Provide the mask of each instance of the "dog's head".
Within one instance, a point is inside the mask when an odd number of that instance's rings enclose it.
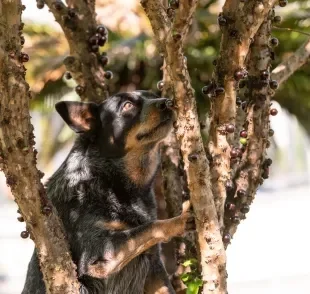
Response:
[[[92,137],[106,156],[116,157],[121,156],[133,149],[145,146],[152,147],[165,138],[170,130],[174,119],[174,113],[171,107],[172,101],[166,98],[160,98],[151,92],[143,91],[134,91],[136,92],[120,93],[110,97],[100,104],[81,102],[64,101],[56,103],[56,109],[64,120],[75,132]]]

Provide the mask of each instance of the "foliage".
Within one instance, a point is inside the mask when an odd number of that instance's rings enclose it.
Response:
[[[137,0],[132,0],[122,11],[121,15],[126,15],[126,19],[118,18],[114,20],[107,17],[109,11],[118,11],[120,2],[103,0],[98,2],[98,16],[109,29],[109,41],[104,48],[109,57],[109,63],[107,69],[113,71],[114,77],[109,82],[109,89],[111,94],[121,91],[140,89],[149,89],[159,93],[157,89],[157,83],[162,77],[161,69],[162,61],[153,42],[151,29],[146,17]],[[53,109],[49,100],[54,99],[58,100],[66,94],[74,91],[75,83],[64,78],[65,68],[62,64],[63,59],[68,53],[68,45],[62,33],[53,28],[28,22],[25,27],[26,43],[26,51],[32,57],[28,65],[27,79],[30,83],[34,96],[32,103],[32,108],[48,113]],[[200,116],[205,116],[209,108],[209,101],[201,94],[201,89],[211,77],[220,42],[220,29],[217,23],[217,17],[221,9],[219,2],[212,0],[200,0],[200,4],[197,10],[186,44],[186,52],[187,62],[196,96]],[[274,67],[298,48],[309,37],[301,32],[309,33],[310,21],[310,1],[299,0],[290,2],[285,8],[277,9],[276,15],[282,16],[282,23],[273,25],[282,28],[290,28],[298,31],[281,30],[277,28],[273,28],[273,35],[279,39],[280,43],[275,49]],[[309,94],[310,90],[309,78],[310,74],[310,68],[309,63],[292,76],[276,93],[275,99],[284,107],[297,116],[307,130],[310,130],[310,122],[308,115],[310,108]],[[295,100],[298,92],[298,104]],[[128,22],[127,26],[122,22]]]

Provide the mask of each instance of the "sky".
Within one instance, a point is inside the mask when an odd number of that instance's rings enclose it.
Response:
[[[54,19],[53,15],[49,12],[48,7],[46,6],[42,9],[38,9],[36,5],[36,1],[32,0],[22,0],[22,3],[26,6],[26,10],[24,11],[23,12],[22,16],[24,20],[29,20],[37,23],[41,23],[53,25],[53,26],[58,27],[58,26],[54,20]]]

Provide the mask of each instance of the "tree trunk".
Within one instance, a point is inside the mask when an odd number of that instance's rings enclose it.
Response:
[[[44,277],[47,293],[57,294],[70,293],[79,294],[79,285],[76,274],[76,268],[72,260],[62,225],[50,202],[46,197],[44,188],[40,180],[42,173],[36,169],[36,158],[37,152],[34,147],[33,127],[30,122],[29,107],[29,100],[31,96],[28,85],[25,80],[25,68],[23,64],[29,57],[21,51],[21,41],[20,37],[22,31],[21,14],[23,7],[20,0],[2,1],[0,5],[0,62],[1,66],[0,77],[0,86],[1,92],[0,109],[1,125],[0,129],[1,167],[6,176],[7,184],[11,189],[23,217],[26,222],[27,230],[21,233],[22,237],[30,236],[35,242],[42,272]]]

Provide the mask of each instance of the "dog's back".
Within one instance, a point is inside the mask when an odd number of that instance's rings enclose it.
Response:
[[[89,265],[108,262],[110,257],[132,236],[131,229],[146,226],[156,220],[156,206],[152,188],[153,181],[159,162],[159,155],[158,142],[165,137],[169,128],[153,137],[153,133],[148,136],[146,130],[150,129],[150,124],[155,124],[153,128],[159,125],[153,115],[152,121],[148,123],[146,114],[141,114],[144,109],[140,108],[139,119],[134,123],[129,122],[128,128],[128,119],[118,120],[116,126],[110,126],[118,117],[109,117],[114,115],[110,107],[121,99],[106,102],[112,114],[106,109],[100,111],[101,122],[106,124],[100,132],[83,132],[76,141],[68,157],[47,183],[47,194],[52,201],[64,225],[71,251],[73,260],[77,265],[79,278],[82,285],[80,293],[123,294],[144,294],[146,281],[153,279],[153,274],[160,277],[169,293],[174,293],[169,282],[168,278],[159,256],[159,249],[157,245],[147,252],[136,257],[127,265],[119,271],[111,274],[103,279],[92,275],[89,269]],[[26,282],[22,294],[45,294],[45,288],[35,251],[30,262]],[[132,135],[132,130],[141,123],[146,125],[145,130],[137,134]],[[141,142],[146,142],[144,147],[138,146],[132,146],[134,138],[142,137]],[[60,107],[58,110],[65,120],[73,129],[78,127],[70,125],[72,118],[66,121],[66,114]],[[108,144],[116,144],[114,148]],[[119,132],[123,132],[120,137]]]

